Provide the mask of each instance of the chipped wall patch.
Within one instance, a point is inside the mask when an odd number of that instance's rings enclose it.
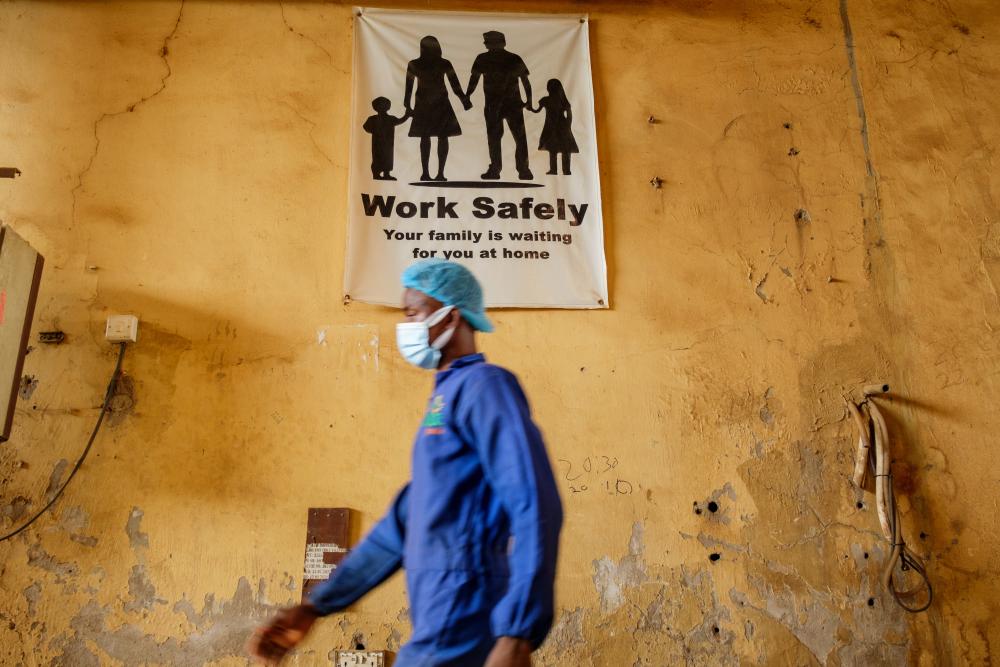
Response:
[[[602,614],[616,611],[624,602],[624,589],[640,585],[647,579],[646,566],[642,558],[644,546],[642,540],[643,528],[641,522],[634,522],[627,554],[616,564],[607,556],[593,561],[594,573],[592,578],[600,598]]]
[[[125,530],[133,549],[149,547],[149,541],[148,534],[141,531],[141,522],[145,512],[137,507],[133,507],[129,515],[126,525]]]

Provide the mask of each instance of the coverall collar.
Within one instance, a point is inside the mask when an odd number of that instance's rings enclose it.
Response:
[[[485,362],[485,356],[481,353],[475,353],[458,358],[451,363],[448,369],[441,371],[437,371],[435,379],[435,386],[437,386],[450,375],[453,371],[479,363]]]

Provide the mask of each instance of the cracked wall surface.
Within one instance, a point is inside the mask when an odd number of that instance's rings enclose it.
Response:
[[[548,441],[566,510],[555,628],[535,661],[544,666],[990,664],[1000,642],[995,501],[1000,474],[992,463],[1000,393],[1000,183],[994,167],[1000,124],[1000,14],[992,2],[823,1],[509,2],[476,3],[482,9],[589,12],[612,309],[600,312],[496,311],[497,334],[481,340],[488,356],[519,373]],[[107,423],[86,463],[51,513],[0,549],[0,665],[240,665],[247,633],[277,608],[299,599],[307,507],[352,507],[361,532],[372,525],[408,474],[409,446],[430,378],[406,366],[394,351],[393,310],[342,301],[351,59],[351,4],[188,2],[0,2],[0,163],[23,171],[17,180],[0,180],[0,217],[47,257],[33,331],[63,330],[66,343],[32,349],[11,440],[0,447],[0,532],[18,526],[59,489],[91,430],[116,353],[102,338],[108,313],[138,313],[141,339],[125,356],[136,405]],[[875,380],[891,383],[895,396],[887,406],[904,534],[927,563],[937,598],[928,612],[909,616],[895,606],[878,581],[887,553],[869,495],[850,486],[854,439],[842,397]],[[290,663],[319,666],[353,643],[396,651],[409,632],[403,583],[398,576],[345,614],[323,621]],[[431,8],[468,8],[445,0]]]

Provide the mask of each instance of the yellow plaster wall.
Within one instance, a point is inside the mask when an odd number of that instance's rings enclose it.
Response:
[[[502,2],[478,3],[484,10],[589,11],[613,309],[601,312],[503,311],[494,313],[499,332],[481,342],[490,358],[520,374],[555,459],[568,461],[574,476],[590,462],[615,459],[633,494],[573,493],[566,463],[556,463],[567,512],[557,594],[560,615],[538,664],[600,666],[733,664],[987,664],[999,644],[995,465],[1000,327],[1000,181],[994,173],[1000,96],[1000,13],[990,1],[953,2]],[[349,4],[252,2],[0,3],[0,162],[24,172],[16,181],[0,181],[0,216],[47,257],[34,331],[63,329],[69,341],[55,348],[35,344],[25,368],[39,383],[20,403],[12,440],[0,447],[0,529],[19,525],[73,463],[92,427],[115,351],[102,340],[108,313],[133,312],[141,317],[139,344],[130,348],[124,367],[135,382],[137,404],[103,430],[86,465],[51,514],[0,549],[0,663],[239,665],[246,632],[276,607],[298,598],[307,507],[350,506],[363,530],[377,517],[408,473],[409,442],[431,379],[399,361],[392,338],[396,312],[342,300],[352,20]],[[869,501],[850,487],[851,427],[841,397],[866,382],[885,379],[900,396],[889,407],[906,535],[926,555],[938,598],[930,612],[910,617],[897,609],[876,582],[885,551]],[[370,648],[397,648],[406,639],[405,601],[399,576],[349,613],[322,624],[292,664],[328,664],[328,653],[358,637]],[[473,3],[410,4],[454,10]],[[692,511],[715,499],[718,513]],[[845,25],[853,29],[853,65]]]

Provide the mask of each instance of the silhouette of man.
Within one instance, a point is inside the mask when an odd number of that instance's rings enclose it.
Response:
[[[485,102],[484,111],[489,149],[490,164],[482,179],[499,180],[502,166],[502,149],[501,140],[506,122],[515,141],[515,158],[518,177],[522,180],[531,180],[533,176],[529,168],[527,142],[524,125],[523,108],[532,106],[532,93],[528,76],[529,72],[521,57],[506,50],[505,34],[497,31],[488,31],[483,36],[487,51],[479,55],[474,62],[466,96],[472,96],[482,76]],[[519,81],[525,91],[526,101],[522,100],[518,85]]]

